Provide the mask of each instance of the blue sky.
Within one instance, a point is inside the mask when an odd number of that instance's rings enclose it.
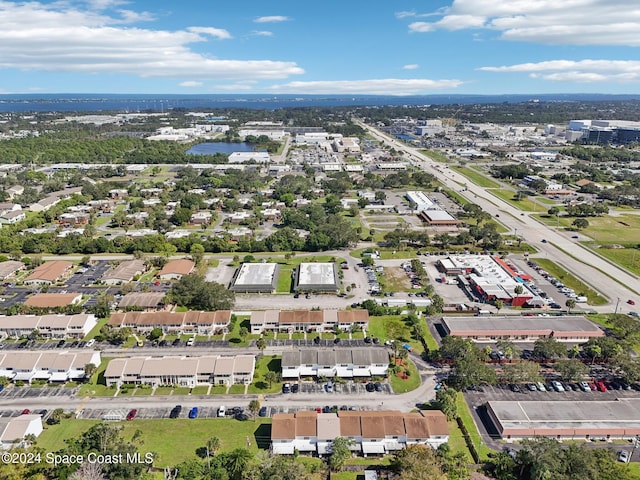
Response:
[[[276,0],[185,0],[181,2],[108,0],[0,1],[0,93],[118,93],[189,94],[249,93],[264,94],[379,94],[402,95],[437,94],[640,93],[640,3],[635,0],[341,0],[304,1]]]

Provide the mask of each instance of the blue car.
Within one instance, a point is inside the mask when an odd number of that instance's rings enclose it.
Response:
[[[193,407],[190,411],[188,415],[188,418],[193,419],[197,418],[198,414],[198,407]]]

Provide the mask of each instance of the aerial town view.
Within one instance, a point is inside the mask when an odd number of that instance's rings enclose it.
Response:
[[[200,7],[113,0],[0,2],[0,322],[0,479],[68,480],[378,480],[640,480],[640,247],[640,70],[637,56],[640,10],[601,0],[576,0],[567,6],[541,0],[491,5],[479,0],[443,0],[400,7],[377,1],[362,5],[279,3],[277,8],[252,0]]]

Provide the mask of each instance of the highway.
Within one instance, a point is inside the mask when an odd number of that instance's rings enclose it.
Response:
[[[470,201],[479,205],[494,218],[499,214],[499,222],[540,251],[535,256],[546,258],[558,264],[595,289],[608,299],[608,305],[590,308],[603,312],[612,312],[617,307],[619,312],[625,312],[625,302],[630,298],[640,303],[640,281],[638,277],[604,259],[571,238],[571,234],[561,232],[539,222],[527,212],[523,212],[464,177],[402,142],[387,135],[368,125],[356,120],[355,122],[377,139],[407,154],[412,164],[435,176],[447,187],[455,191]]]

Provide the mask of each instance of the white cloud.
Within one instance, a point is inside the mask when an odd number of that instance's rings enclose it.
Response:
[[[273,36],[273,32],[269,31],[253,31],[251,34],[255,36],[262,36],[269,37]]]
[[[640,46],[640,8],[637,3],[626,0],[516,0],[487,2],[486,0],[453,0],[451,5],[437,12],[439,19],[431,22],[414,22],[409,25],[409,32],[429,32],[441,29],[447,30],[476,29],[481,28],[499,32],[502,39],[514,41],[522,41],[549,44]],[[415,17],[424,16],[416,13]]]
[[[191,88],[196,87],[201,87],[203,84],[203,82],[195,81],[185,81],[178,84],[180,85],[178,86]]]
[[[232,38],[231,34],[227,30],[210,27],[188,27],[188,31],[195,33],[200,33],[209,35],[215,37],[219,39],[230,39]]]
[[[125,20],[116,13],[112,15],[70,7],[67,3],[16,3],[0,0],[0,68],[57,72],[133,74],[142,77],[185,77],[212,78],[220,80],[253,79],[282,79],[305,72],[294,62],[265,59],[247,60],[223,59],[211,52],[197,54],[188,45],[195,43],[206,43],[212,38],[224,39],[232,37],[225,29],[197,26],[175,31],[119,26]]]
[[[480,71],[527,73],[534,78],[556,81],[591,83],[596,82],[610,82],[627,83],[640,81],[640,61],[612,60],[597,60],[588,59],[580,61],[564,60],[556,60],[534,63],[527,63],[504,66],[488,66],[479,68]]]
[[[395,17],[399,19],[411,17],[415,17],[416,16],[416,12],[414,11],[401,11],[395,13]]]
[[[414,70],[419,68],[419,65],[417,64],[408,64],[401,67],[405,70]]]
[[[290,19],[289,17],[285,16],[261,16],[263,17],[258,17],[253,21],[256,23],[275,23],[289,21]]]
[[[339,81],[296,81],[272,86],[269,90],[281,93],[322,94],[360,94],[383,95],[412,95],[430,92],[434,90],[456,88],[464,82],[457,80],[402,79],[369,79],[371,80]]]

